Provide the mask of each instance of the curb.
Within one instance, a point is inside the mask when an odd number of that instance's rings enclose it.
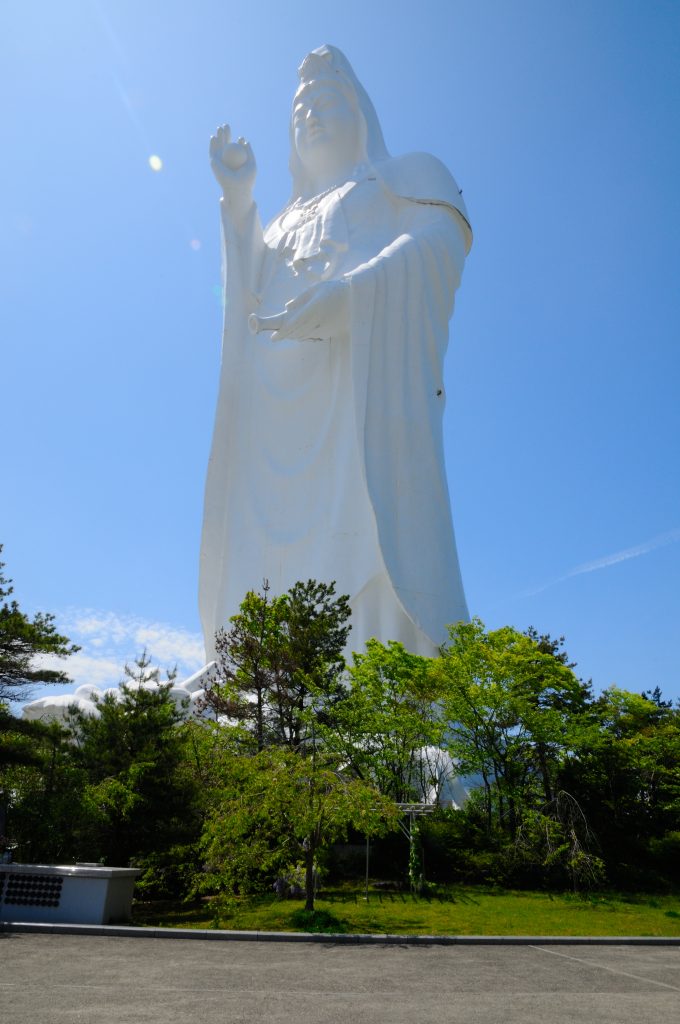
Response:
[[[67,923],[60,924],[0,921],[0,932],[50,934],[89,935],[114,937],[238,941],[315,943],[334,944],[411,945],[508,945],[531,946],[556,945],[605,945],[680,946],[680,937],[632,936],[518,936],[352,934],[329,934],[288,932],[236,931],[213,929],[158,928],[120,925],[102,925]]]

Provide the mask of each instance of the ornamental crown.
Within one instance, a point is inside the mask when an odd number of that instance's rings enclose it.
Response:
[[[339,86],[354,98],[356,94],[353,84],[342,68],[334,65],[334,57],[330,48],[323,48],[307,55],[298,69],[298,74],[300,81],[300,89],[321,79],[325,79]]]

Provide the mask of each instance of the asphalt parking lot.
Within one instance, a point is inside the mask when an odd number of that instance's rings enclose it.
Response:
[[[0,933],[0,1016],[6,1024],[170,1024],[177,1022],[257,1024],[292,1020],[298,1024],[383,1024],[462,1022],[468,1024],[547,1024],[569,1022],[593,1024],[673,1024],[680,1021],[680,947],[607,946],[370,946],[148,939],[46,934]]]

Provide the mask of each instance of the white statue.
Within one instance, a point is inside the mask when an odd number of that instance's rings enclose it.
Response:
[[[399,640],[414,652],[432,656],[445,637],[445,624],[468,618],[453,532],[443,453],[442,418],[445,403],[442,370],[453,303],[472,238],[465,207],[453,178],[437,159],[421,152],[393,159],[387,151],[374,107],[341,51],[326,45],[308,55],[301,66],[290,124],[292,199],[263,231],[251,193],[257,169],[251,148],[244,138],[232,143],[228,126],[220,127],[210,141],[211,166],[222,189],[225,313],[220,391],[206,487],[200,575],[200,607],[208,660],[214,657],[214,634],[237,610],[246,592],[268,578],[273,593],[282,593],[298,580],[336,581],[337,593],[349,593],[353,612],[350,648],[360,651],[368,637]]]
[[[91,684],[84,684],[77,687],[72,694],[47,695],[23,705],[23,719],[46,722],[57,722],[68,726],[72,707],[86,715],[100,717],[99,702],[109,695],[119,702],[123,701],[124,693],[118,686],[103,689]],[[141,682],[127,679],[124,683],[127,691],[141,689],[155,691],[166,688],[178,711],[185,717],[204,717],[203,699],[206,687],[213,683],[212,668],[207,666],[182,682],[169,685],[161,681],[159,668],[152,670],[148,678]]]

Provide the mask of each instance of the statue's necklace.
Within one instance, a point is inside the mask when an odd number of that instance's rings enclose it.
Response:
[[[299,224],[303,224],[315,218],[322,202],[334,192],[338,191],[342,186],[334,185],[308,200],[303,200],[299,197],[292,205],[291,210],[294,210],[298,214]]]

